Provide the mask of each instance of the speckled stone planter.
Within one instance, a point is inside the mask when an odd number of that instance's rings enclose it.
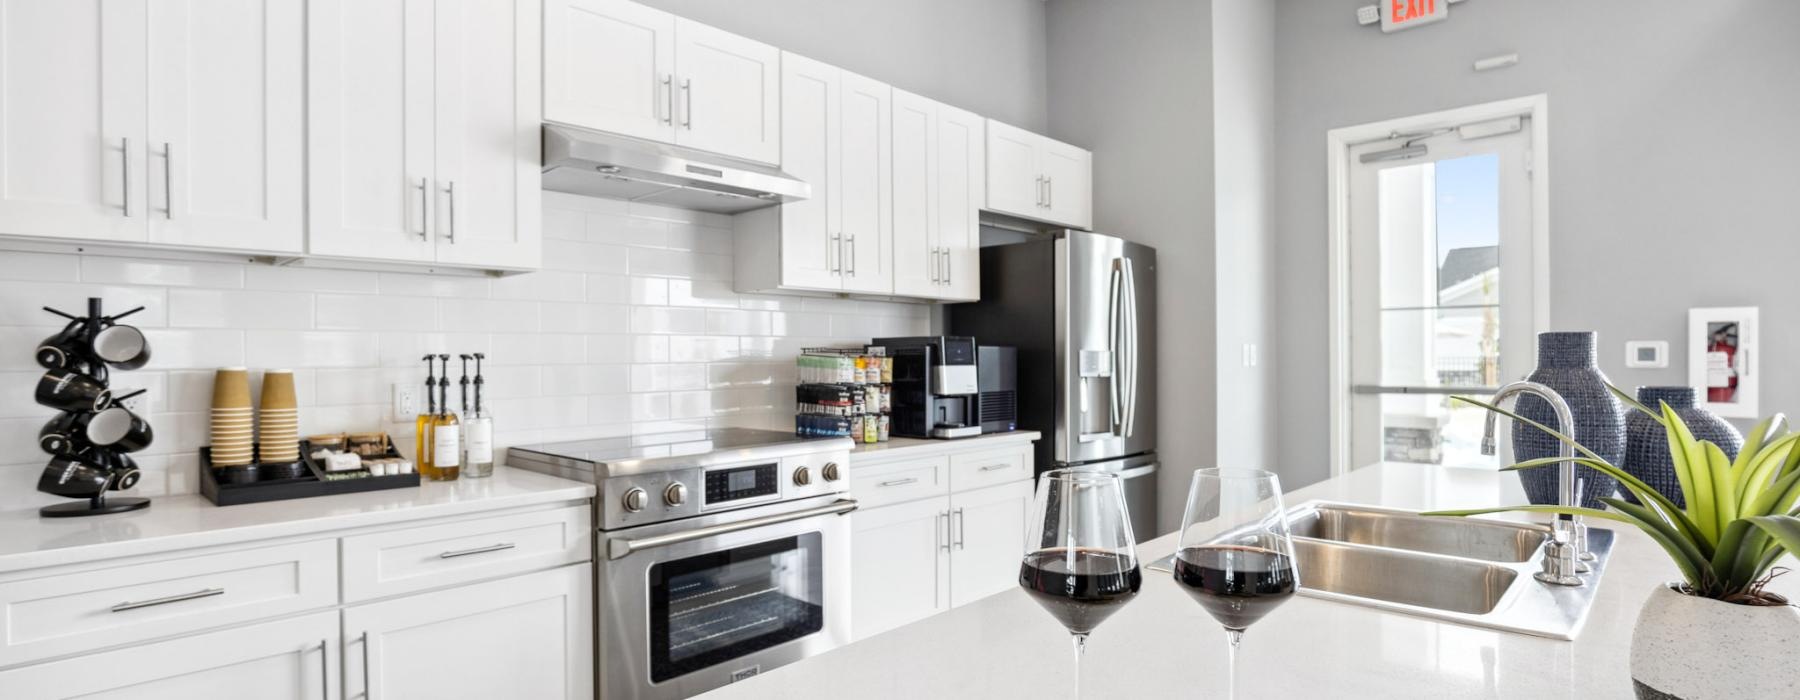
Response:
[[[1800,610],[1793,606],[1764,607],[1739,605],[1677,593],[1672,583],[1656,587],[1640,612],[1633,634],[1629,668],[1639,700],[1738,700],[1752,698],[1800,698],[1800,665],[1793,661],[1793,641],[1800,638]]]

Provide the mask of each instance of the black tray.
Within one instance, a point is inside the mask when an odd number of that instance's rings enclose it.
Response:
[[[202,494],[216,505],[224,506],[419,486],[419,473],[330,480],[324,479],[325,467],[311,456],[312,449],[308,441],[302,440],[300,444],[304,469],[299,477],[288,479],[266,480],[238,484],[219,482],[211,465],[210,447],[200,447],[200,484]],[[381,457],[402,457],[390,442],[389,452]]]

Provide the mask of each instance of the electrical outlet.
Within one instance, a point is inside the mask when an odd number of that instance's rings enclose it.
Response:
[[[397,422],[404,422],[417,416],[419,412],[417,388],[409,384],[392,384],[392,404],[393,420]]]

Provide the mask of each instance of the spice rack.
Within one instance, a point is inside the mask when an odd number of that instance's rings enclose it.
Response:
[[[866,346],[862,348],[840,348],[822,347],[804,348],[796,360],[798,373],[795,423],[796,435],[803,437],[850,437],[860,443],[886,442],[890,435],[892,396],[893,358],[886,355],[883,348]]]

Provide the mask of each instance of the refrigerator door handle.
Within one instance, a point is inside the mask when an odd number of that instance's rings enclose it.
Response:
[[[1110,280],[1108,319],[1108,358],[1112,365],[1109,381],[1109,431],[1116,435],[1121,435],[1124,423],[1121,386],[1124,379],[1121,362],[1122,326],[1124,319],[1123,287],[1125,283],[1123,259],[1115,259]]]
[[[1138,381],[1138,326],[1136,288],[1134,270],[1130,258],[1121,258],[1123,265],[1123,278],[1126,327],[1124,339],[1128,346],[1128,352],[1125,364],[1126,374],[1122,382],[1117,378],[1114,383],[1122,383],[1124,387],[1123,394],[1125,405],[1123,411],[1123,437],[1130,438],[1134,435],[1137,412]]]

